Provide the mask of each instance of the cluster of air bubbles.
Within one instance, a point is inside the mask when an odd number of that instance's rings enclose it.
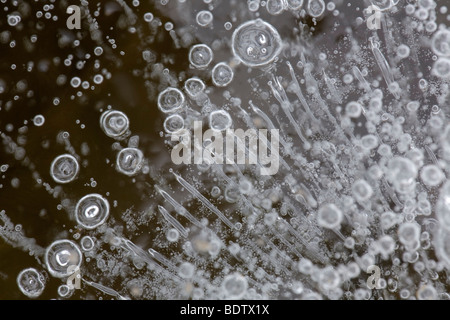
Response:
[[[219,87],[224,87],[229,85],[233,79],[234,75],[234,73],[231,67],[227,64],[223,62],[219,62],[221,63],[216,64],[212,70],[212,80],[214,84],[215,85]]]
[[[185,97],[183,93],[179,89],[170,87],[162,91],[158,96],[158,109],[164,113],[172,113],[177,111],[181,109],[185,106]]]
[[[82,254],[77,244],[70,240],[57,240],[52,243],[46,250],[45,255],[45,262],[48,272],[54,277],[59,278],[63,278],[68,276],[74,273],[76,269],[80,267],[82,260]]]
[[[107,136],[116,139],[123,139],[128,134],[129,128],[129,120],[127,116],[123,112],[115,110],[108,110],[103,112],[100,118],[100,126],[104,132]]]
[[[133,176],[137,174],[142,168],[144,157],[142,152],[140,149],[129,147],[130,148],[125,148],[120,151],[117,156],[116,167],[119,172],[124,174],[128,176]]]
[[[415,185],[418,172],[417,173],[417,168],[414,162],[407,158],[398,156],[396,156],[389,160],[387,168],[388,168],[387,176],[388,180],[392,183],[396,191],[402,194],[407,194],[411,192],[415,189]]]
[[[55,182],[63,184],[68,183],[74,180],[77,176],[79,172],[79,166],[78,162],[75,157],[69,154],[65,154],[57,156],[52,162],[50,169],[50,173]]]
[[[230,115],[227,111],[223,110],[218,110],[210,113],[209,118],[209,124],[211,129],[218,131],[224,131],[227,129],[231,128],[232,124],[232,119]]]
[[[7,20],[8,25],[10,26],[14,26],[18,25],[21,21],[21,17],[20,15],[15,13],[16,14],[12,14],[8,15]]]
[[[33,268],[28,268],[23,270],[18,274],[17,279],[17,284],[21,292],[25,295],[30,298],[36,298],[41,295],[45,288],[45,281],[43,275]]]
[[[109,215],[109,202],[105,198],[98,194],[88,194],[80,199],[77,203],[75,209],[75,217],[78,224],[84,228],[89,230],[94,229],[101,225],[105,222]]]
[[[232,39],[232,48],[234,56],[247,66],[252,67],[258,67],[266,65],[274,61],[276,57],[280,54],[282,47],[282,40],[277,30],[270,24],[260,19],[244,22],[233,32]]]
[[[210,47],[204,44],[200,44],[192,46],[189,52],[189,61],[192,66],[198,69],[205,69],[211,62],[212,61],[214,56],[212,51]]]

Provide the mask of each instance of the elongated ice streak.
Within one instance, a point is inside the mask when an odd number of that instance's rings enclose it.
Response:
[[[294,128],[297,134],[303,143],[308,143],[306,139],[303,135],[300,127],[298,123],[294,119],[291,114],[292,111],[294,111],[292,106],[289,101],[283,88],[276,77],[274,77],[273,82],[269,81],[268,83],[275,97],[279,102],[283,111],[288,118],[291,124]]]
[[[129,300],[128,298],[121,296],[118,292],[113,289],[95,282],[93,282],[86,280],[82,279],[84,283],[101,291],[106,294],[117,298],[121,300]]]
[[[357,66],[353,66],[352,69],[353,73],[362,86],[366,92],[370,92],[372,91],[370,86],[362,74],[360,70]]]
[[[177,213],[185,217],[193,224],[200,228],[201,228],[205,227],[185,208],[180,204],[165,191],[161,189],[157,186],[155,186],[156,189],[164,198],[167,201],[176,209]]]
[[[171,216],[167,210],[163,207],[162,206],[158,206],[158,208],[160,212],[164,217],[173,227],[179,231],[182,236],[186,238],[188,235],[188,231],[182,226],[180,222]]]
[[[167,267],[173,270],[176,270],[176,266],[165,257],[161,254],[155,250],[151,248],[149,248],[148,251],[151,256],[158,261],[163,264]]]
[[[371,47],[372,45],[372,51],[376,61],[381,71],[389,90],[395,97],[395,98],[399,99],[400,97],[399,93],[391,89],[394,82],[394,78],[393,73],[386,59],[379,49],[377,45],[376,45],[372,42]]]
[[[180,184],[189,192],[195,197],[201,201],[204,205],[218,216],[229,228],[234,229],[235,227],[227,217],[219,210],[207,199],[194,187],[179,175],[173,172],[172,172],[175,177]]]

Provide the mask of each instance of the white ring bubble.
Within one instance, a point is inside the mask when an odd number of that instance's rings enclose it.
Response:
[[[85,251],[90,251],[94,248],[95,244],[93,239],[89,236],[84,236],[81,240],[80,242],[82,250]]]
[[[193,77],[195,78],[186,79],[184,86],[185,90],[190,97],[193,98],[197,97],[205,88],[205,84],[204,83],[201,79]]]
[[[196,20],[197,24],[203,27],[205,27],[211,24],[213,20],[213,16],[211,12],[206,10],[203,10],[199,12],[198,13],[196,16]]]
[[[180,90],[175,88],[169,87],[160,93],[158,97],[158,109],[164,113],[171,113],[177,111],[185,106],[185,99],[184,95]]]
[[[449,79],[450,77],[450,59],[440,57],[442,58],[440,58],[434,62],[432,69],[432,73],[438,77],[441,78],[445,79]]]
[[[144,158],[142,151],[136,148],[124,148],[118,153],[117,157],[116,166],[118,171],[128,176],[132,176],[138,173],[142,166]]]
[[[303,5],[303,1],[305,0],[286,0],[287,5],[290,10],[299,10]]]
[[[74,273],[77,268],[81,265],[82,260],[82,256],[81,252],[79,248],[73,241],[69,240],[57,240],[50,245],[46,250],[45,255],[45,263],[48,270],[50,274],[54,277],[59,278],[63,278],[70,275]]]
[[[127,116],[123,112],[114,110],[110,110],[103,112],[100,118],[100,124],[101,128],[107,136],[116,139],[121,139],[125,137],[129,129],[129,120]]]
[[[317,221],[320,226],[329,229],[334,229],[339,227],[343,219],[343,214],[342,212],[336,205],[332,204],[325,204],[319,208],[317,215]]]
[[[84,228],[88,230],[94,229],[101,225],[105,222],[109,215],[109,202],[99,194],[88,194],[79,200],[76,205],[75,210],[75,217],[78,224]]]
[[[229,65],[223,62],[219,62],[221,63],[216,64],[212,71],[212,80],[214,84],[215,85],[219,87],[224,87],[230,84],[233,79],[234,75],[233,71]]]
[[[45,117],[42,115],[36,115],[33,119],[33,124],[38,127],[42,126],[45,122]]]
[[[229,299],[233,299],[237,300],[242,299],[247,291],[248,285],[247,279],[245,277],[238,273],[232,273],[234,274],[227,275],[224,279],[222,283],[222,287],[225,293],[226,298]]]
[[[219,111],[214,111],[210,113],[209,120],[209,124],[211,129],[218,131],[224,131],[232,126],[232,119],[229,113],[223,110],[217,110]]]
[[[450,31],[446,29],[442,29],[442,30],[437,31],[433,36],[431,40],[431,47],[434,53],[440,56],[450,56]]]
[[[163,126],[165,131],[170,134],[174,134],[180,132],[184,127],[184,118],[177,114],[175,114],[167,117],[164,122]]]
[[[307,11],[310,16],[314,18],[317,18],[321,16],[324,12],[326,8],[326,6],[323,0],[309,0],[308,3],[307,7]]]
[[[277,15],[281,14],[284,10],[285,9],[284,0],[268,0],[266,4],[266,9],[269,14],[273,15]]]
[[[189,60],[192,66],[193,66],[198,69],[203,69],[207,67],[211,62],[213,59],[213,53],[210,47],[204,44],[197,44],[199,45],[195,45],[190,49],[189,56]]]
[[[247,66],[252,67],[257,67],[266,65],[272,62],[280,54],[282,47],[282,41],[280,35],[274,27],[268,23],[260,19],[256,19],[243,23],[233,32],[232,39],[232,48],[234,56]]]
[[[28,268],[21,271],[18,275],[16,280],[19,288],[21,292],[25,295],[30,298],[36,298],[41,295],[45,288],[45,284],[43,281],[43,277],[36,269],[32,268]]]
[[[68,154],[64,154],[55,158],[52,163],[50,169],[50,174],[55,182],[64,184],[73,181],[77,176],[79,172],[79,165],[77,160],[72,155]]]

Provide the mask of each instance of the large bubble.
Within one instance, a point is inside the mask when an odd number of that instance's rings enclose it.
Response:
[[[233,54],[244,64],[250,67],[257,67],[266,65],[272,62],[280,54],[282,47],[282,43],[281,38],[277,30],[270,24],[260,19],[255,19],[241,24],[234,32],[232,36],[232,46]]]
[[[126,175],[131,176],[135,175],[141,170],[143,163],[144,158],[142,151],[136,148],[124,148],[119,152],[117,156],[116,167],[118,171]]]
[[[158,97],[158,107],[162,112],[167,113],[171,113],[177,111],[185,106],[185,98],[183,93],[178,89],[169,87],[160,93]]]
[[[84,228],[89,230],[94,229],[99,226],[105,222],[109,215],[109,202],[99,194],[88,194],[79,200],[76,206],[75,211],[76,222]]]
[[[72,274],[80,267],[82,260],[82,256],[81,252],[79,248],[73,241],[69,240],[57,240],[52,243],[46,250],[45,255],[45,263],[50,274],[57,278],[63,278]]]
[[[127,116],[123,112],[115,110],[107,110],[101,115],[100,122],[100,126],[107,136],[113,138],[118,139],[122,138],[126,135],[129,128],[129,120]]]
[[[55,182],[63,184],[68,183],[72,181],[77,177],[79,170],[79,165],[77,160],[72,155],[68,154],[64,154],[55,158],[52,163],[50,169],[50,173]]]
[[[36,298],[40,296],[45,289],[45,285],[44,278],[36,269],[32,268],[28,268],[21,271],[17,277],[17,283],[19,288],[23,294],[30,298]]]

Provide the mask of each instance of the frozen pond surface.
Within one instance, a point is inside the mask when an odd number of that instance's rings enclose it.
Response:
[[[77,2],[1,0],[0,21],[0,299],[449,299],[450,241],[450,15],[445,1],[421,0],[328,1],[318,0],[177,0]],[[232,132],[236,150],[220,150]],[[80,30],[67,27],[76,24],[77,7],[80,11]],[[65,11],[73,3],[75,11]]]

